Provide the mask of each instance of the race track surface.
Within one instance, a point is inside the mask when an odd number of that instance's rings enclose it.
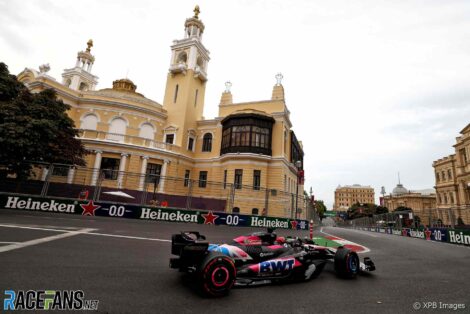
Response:
[[[330,227],[316,228],[315,235],[334,235],[368,247],[371,251],[359,257],[370,256],[377,266],[377,271],[351,280],[337,279],[331,268],[327,268],[317,279],[303,283],[233,289],[228,297],[217,299],[202,298],[192,288],[186,277],[168,267],[171,234],[184,230],[194,230],[203,233],[210,242],[221,242],[259,229],[204,225],[196,225],[97,217],[84,217],[56,214],[0,210],[0,290],[2,307],[4,290],[53,289],[84,290],[86,299],[99,300],[98,313],[320,313],[433,313],[470,312],[470,248],[403,237]],[[439,307],[439,302],[450,304],[464,304],[466,309],[455,311]],[[298,232],[278,230],[277,234],[307,236],[308,232]],[[438,309],[423,309],[423,302],[437,302]],[[414,302],[420,302],[421,310],[413,310]]]

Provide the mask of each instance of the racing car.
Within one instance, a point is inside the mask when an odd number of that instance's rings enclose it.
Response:
[[[257,232],[244,236],[239,236],[229,243],[221,244],[211,244],[206,241],[206,237],[195,231],[187,231],[172,235],[171,253],[179,257],[170,258],[170,268],[179,269],[179,271],[194,274],[199,290],[206,296],[218,297],[227,295],[233,286],[250,286],[285,281],[305,281],[317,277],[322,271],[325,265],[330,262],[334,264],[335,272],[342,278],[354,278],[360,271],[375,271],[375,266],[371,259],[366,256],[361,263],[356,252],[343,247],[331,248],[317,245],[310,239],[302,239],[295,237],[279,237],[269,228],[267,232]]]

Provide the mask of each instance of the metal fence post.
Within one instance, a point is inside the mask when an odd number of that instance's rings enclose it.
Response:
[[[233,184],[229,184],[231,185],[230,192],[231,193],[230,198],[229,207],[229,211],[231,214],[234,206],[235,190],[235,185]]]
[[[188,211],[191,207],[192,190],[192,180],[188,180],[188,192],[186,202],[186,208]]]
[[[104,171],[100,171],[98,175],[98,178],[97,183],[95,186],[95,188],[93,197],[93,201],[99,201],[100,196],[101,192],[102,181],[104,180]]]
[[[41,193],[41,197],[45,197],[47,194],[50,182],[50,178],[51,178],[54,166],[52,163],[51,163],[48,170],[43,186]]]
[[[268,215],[269,201],[269,197],[270,189],[266,189],[265,194],[265,204],[264,209],[262,213],[267,216]]]

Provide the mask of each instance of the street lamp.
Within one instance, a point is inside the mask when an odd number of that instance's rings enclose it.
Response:
[[[300,176],[299,178],[300,169],[302,165],[302,162],[299,160],[295,162],[295,165],[297,169],[297,177],[296,194],[295,211],[295,216],[292,218],[297,218],[298,210],[298,191]]]

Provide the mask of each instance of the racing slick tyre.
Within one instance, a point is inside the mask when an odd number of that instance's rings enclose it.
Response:
[[[346,248],[340,247],[337,251],[334,258],[334,264],[336,273],[341,277],[346,278],[354,278],[359,273],[360,269],[360,261],[358,256],[356,252],[351,251],[351,250]]]
[[[204,295],[212,297],[219,297],[227,295],[235,282],[236,276],[236,269],[233,260],[229,257],[219,252],[209,252],[204,258],[198,268],[198,284],[201,291]]]

